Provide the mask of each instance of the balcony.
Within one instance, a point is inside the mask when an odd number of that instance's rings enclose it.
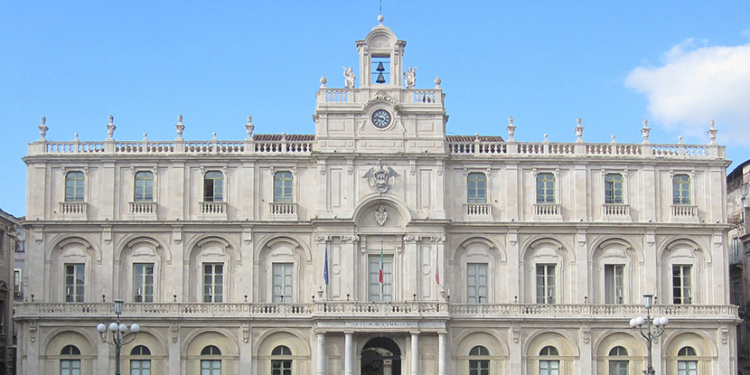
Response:
[[[157,203],[144,201],[145,202],[129,202],[129,212],[131,219],[138,220],[156,220]]]
[[[492,205],[485,203],[469,203],[464,205],[464,221],[491,221],[492,217]]]
[[[270,202],[270,215],[273,220],[288,221],[298,221],[298,216],[297,203],[291,202]]]
[[[685,223],[699,223],[698,213],[698,209],[696,205],[671,205],[671,217],[670,222]]]
[[[557,222],[562,221],[561,209],[561,205],[557,204],[545,203],[538,203],[533,205],[533,219],[536,221],[552,221]]]
[[[227,206],[226,202],[200,202],[200,219],[205,220],[226,220],[227,216]]]
[[[608,203],[610,204],[602,204],[602,220],[610,222],[631,222],[632,220],[630,214],[630,206],[626,204]]]
[[[87,220],[87,210],[88,204],[85,202],[59,202],[59,216],[64,220]]]
[[[627,320],[639,314],[646,314],[642,305],[547,304],[455,304],[437,301],[392,302],[318,301],[314,303],[267,304],[261,303],[125,303],[122,314],[148,319],[172,319],[191,318],[214,319],[282,319],[379,318],[437,317],[452,319],[473,319],[477,318],[542,320],[574,318],[607,321],[623,319],[623,326],[627,326]],[[112,303],[19,303],[16,308],[16,318],[21,319],[98,319],[111,313]],[[671,320],[738,319],[738,307],[733,305],[655,305],[650,313],[655,316],[668,316]]]

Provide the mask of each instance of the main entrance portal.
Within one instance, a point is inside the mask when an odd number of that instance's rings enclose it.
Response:
[[[399,349],[395,342],[388,338],[383,337],[380,337],[369,340],[362,349],[361,358],[361,375],[401,375],[401,354]]]

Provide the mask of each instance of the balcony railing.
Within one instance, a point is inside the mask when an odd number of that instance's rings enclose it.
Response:
[[[338,317],[360,318],[365,317],[401,317],[438,316],[457,319],[477,317],[514,319],[518,318],[533,319],[577,318],[596,319],[629,319],[639,314],[646,314],[642,305],[551,304],[457,304],[438,301],[388,302],[318,301],[314,303],[270,303],[126,303],[123,308],[124,315],[146,318],[270,318],[306,319]],[[111,314],[112,303],[21,303],[15,306],[17,319],[97,318]],[[733,305],[655,305],[650,312],[655,316],[667,316],[671,319],[738,319],[738,307]]]
[[[156,214],[156,209],[157,205],[156,202],[129,202],[129,212],[134,215],[146,215],[148,216]]]
[[[59,202],[59,213],[63,219],[70,220],[87,220],[87,212],[88,202]]]
[[[226,206],[227,206],[226,202],[200,202],[200,210],[201,214],[214,215],[226,215]]]
[[[270,202],[270,213],[273,218],[279,220],[298,220],[297,211],[297,203],[293,202]]]
[[[492,218],[492,205],[485,203],[470,203],[468,204],[464,204],[464,213],[467,219],[473,219]]]

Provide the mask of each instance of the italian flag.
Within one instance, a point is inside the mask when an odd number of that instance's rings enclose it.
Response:
[[[383,269],[383,249],[381,244],[380,264],[378,280],[380,284],[383,284],[384,280]]]

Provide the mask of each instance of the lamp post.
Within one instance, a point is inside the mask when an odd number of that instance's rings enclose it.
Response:
[[[647,317],[636,317],[630,320],[630,325],[633,329],[638,328],[639,333],[644,337],[647,343],[648,358],[647,369],[643,371],[644,374],[649,375],[654,375],[655,373],[652,363],[652,345],[653,341],[664,333],[666,325],[669,323],[669,319],[665,316],[658,318],[654,318],[649,314],[652,307],[654,296],[650,294],[647,294],[643,296],[644,298],[644,302],[647,312]],[[642,327],[644,323],[648,326],[645,334]]]
[[[114,311],[116,315],[116,321],[109,324],[108,328],[104,323],[99,323],[96,328],[100,335],[103,342],[114,346],[116,355],[115,362],[115,375],[120,375],[120,357],[121,347],[134,341],[135,338],[140,329],[139,325],[135,323],[130,326],[130,331],[134,334],[126,341],[125,339],[128,329],[127,325],[120,323],[120,316],[122,312],[123,300],[116,299],[114,302]],[[111,338],[108,340],[106,335],[107,327],[111,333]]]

